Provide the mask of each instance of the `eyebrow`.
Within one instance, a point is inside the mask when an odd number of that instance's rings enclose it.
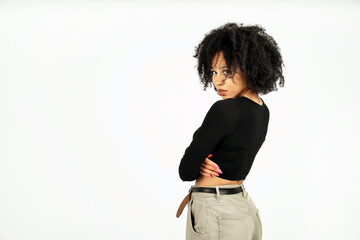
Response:
[[[221,68],[227,68],[227,66],[223,66],[219,68],[223,69]],[[214,69],[214,67],[211,67],[211,69]]]

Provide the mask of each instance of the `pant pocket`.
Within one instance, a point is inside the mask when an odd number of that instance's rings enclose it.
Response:
[[[245,213],[243,214],[231,214],[218,216],[219,232],[219,239],[222,240],[251,240],[252,238],[253,227],[253,222],[250,214],[248,209],[246,210],[244,209]]]
[[[257,217],[259,222],[259,226],[257,227],[259,227],[258,232],[259,238],[258,239],[260,240],[262,237],[262,226],[260,214],[258,209],[257,208],[256,215]]]
[[[198,210],[197,207],[199,207],[195,204],[196,209],[193,209],[194,203],[193,198],[188,204],[187,226],[186,229],[186,240],[201,240],[205,239],[205,234],[198,232],[195,230],[195,226],[200,226],[200,224],[199,220],[205,218],[206,220],[206,216],[203,216],[202,213],[197,211]],[[202,224],[200,229],[204,229],[205,228]],[[196,221],[195,219],[196,217]]]

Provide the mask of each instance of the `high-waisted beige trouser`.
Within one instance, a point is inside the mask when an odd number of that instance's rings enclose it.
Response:
[[[190,201],[187,203],[188,209],[186,227],[186,240],[261,240],[262,236],[262,226],[260,218],[259,211],[249,195],[247,191],[245,191],[244,184],[226,185],[208,186],[216,189],[217,194],[202,192],[192,192]],[[220,194],[218,188],[228,188],[241,187],[243,188],[243,192],[232,194]]]

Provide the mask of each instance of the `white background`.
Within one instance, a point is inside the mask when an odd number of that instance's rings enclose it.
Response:
[[[178,166],[185,149],[190,143],[193,133],[200,125],[210,106],[220,98],[211,87],[203,92],[195,66],[194,49],[208,31],[227,22],[261,25],[278,42],[284,61],[285,87],[265,95],[260,95],[271,111],[267,137],[244,184],[261,213],[264,240],[360,239],[359,223],[360,219],[359,133],[360,112],[359,107],[360,5],[358,1],[297,1],[172,1],[30,1],[0,1],[0,240],[127,239],[185,239],[186,207],[180,218],[175,217],[177,209],[193,182],[182,182],[178,174]]]

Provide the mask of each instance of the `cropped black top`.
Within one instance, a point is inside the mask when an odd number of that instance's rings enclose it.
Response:
[[[205,161],[209,154],[212,154],[211,161],[215,162],[223,172],[218,177],[229,180],[245,180],[250,170],[256,155],[266,138],[270,112],[262,98],[263,105],[261,105],[247,97],[243,96],[237,98],[231,98],[219,100],[214,103],[209,110],[206,115],[201,126],[194,132],[192,141],[185,151],[178,168],[180,178],[184,181],[191,181],[195,180],[201,175],[199,172],[201,164]]]

